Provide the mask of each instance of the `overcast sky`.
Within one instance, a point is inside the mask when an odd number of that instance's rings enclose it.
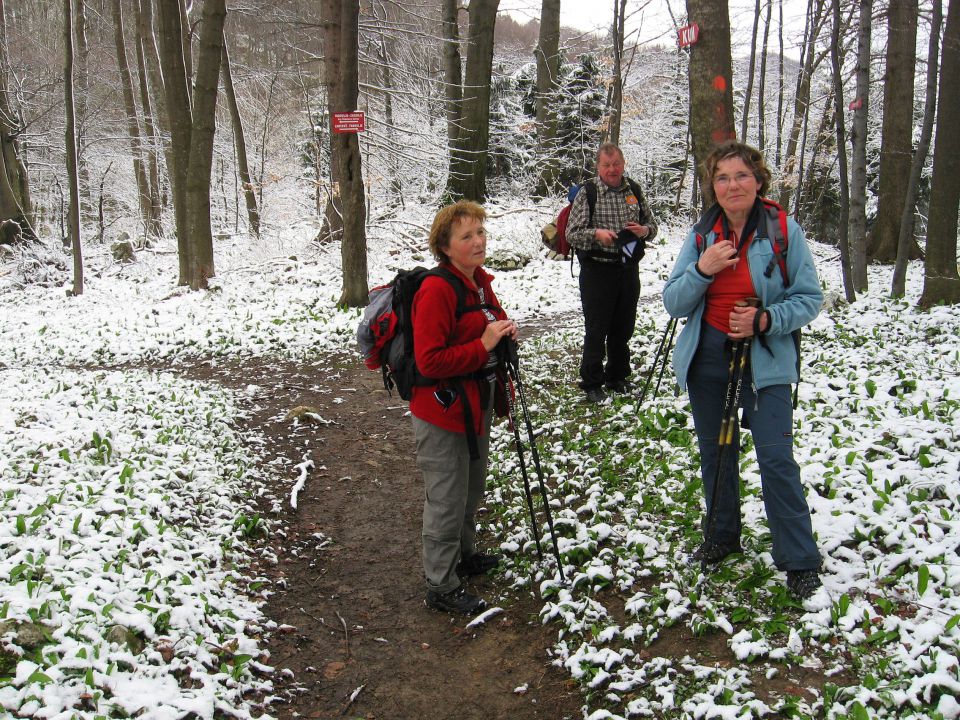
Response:
[[[668,2],[679,23],[686,12],[686,3],[682,0],[628,0],[628,32],[639,30],[641,41],[673,45],[676,41],[676,33],[669,13]],[[561,24],[587,31],[607,32],[612,22],[614,0],[561,0]],[[730,15],[734,44],[748,47],[752,30],[755,5],[755,0],[729,0]],[[784,0],[784,41],[786,54],[793,56],[791,49],[799,44],[802,36],[806,3],[802,0]],[[539,17],[541,0],[501,0],[499,8],[521,22]],[[773,4],[773,23],[770,33],[771,48],[776,46],[777,7]]]

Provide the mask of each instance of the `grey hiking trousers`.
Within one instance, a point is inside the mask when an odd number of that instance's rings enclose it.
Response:
[[[413,425],[416,438],[416,461],[424,480],[425,496],[422,531],[424,572],[428,589],[442,593],[456,589],[462,583],[455,570],[460,559],[474,554],[476,530],[475,515],[483,497],[487,473],[489,446],[489,433],[492,417],[493,392],[491,387],[490,400],[483,414],[483,435],[477,437],[480,458],[471,462],[465,434],[445,430],[413,416]]]

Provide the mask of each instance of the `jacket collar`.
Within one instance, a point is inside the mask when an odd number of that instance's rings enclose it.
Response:
[[[469,278],[451,263],[443,261],[440,265],[451,272],[455,275],[463,280],[468,289],[472,289],[474,283],[479,287],[489,286],[494,276],[487,272],[482,266],[477,268],[474,272],[473,279]]]

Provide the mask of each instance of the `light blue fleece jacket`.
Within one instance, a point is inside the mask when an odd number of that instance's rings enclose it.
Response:
[[[798,382],[797,355],[791,332],[809,324],[818,315],[824,299],[813,259],[802,229],[788,216],[788,243],[786,264],[789,286],[785,288],[779,264],[775,263],[769,277],[765,277],[765,271],[774,255],[773,239],[768,238],[765,223],[761,221],[747,251],[750,273],[756,293],[765,309],[769,310],[771,323],[765,336],[770,352],[755,338],[751,345],[751,365],[754,389]],[[703,250],[718,239],[712,227],[701,227],[702,220],[691,231],[680,251],[674,268],[663,290],[663,299],[666,310],[673,318],[687,318],[673,354],[673,366],[681,388],[686,389],[688,372],[698,345],[707,289],[713,280],[700,274],[695,267],[701,253],[696,240],[698,230],[704,237]]]

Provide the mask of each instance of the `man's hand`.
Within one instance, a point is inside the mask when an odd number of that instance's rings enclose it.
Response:
[[[635,222],[629,222],[625,227],[637,236],[637,237],[642,239],[647,237],[650,233],[650,228],[646,225],[642,225]]]
[[[609,247],[615,245],[617,234],[610,230],[599,228],[595,229],[595,239],[602,245]]]

